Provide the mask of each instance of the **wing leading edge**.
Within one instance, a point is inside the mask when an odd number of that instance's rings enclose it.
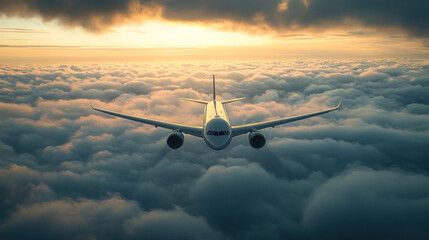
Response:
[[[92,101],[90,101],[90,104],[93,109],[104,113],[123,118],[155,126],[155,127],[159,127],[169,129],[174,131],[178,131],[195,136],[200,137],[202,137],[203,129],[202,127],[195,126],[191,126],[163,121],[146,118],[133,116],[103,109],[93,106]]]
[[[278,125],[284,124],[300,120],[316,116],[331,112],[337,110],[341,105],[341,98],[339,102],[339,103],[336,107],[325,110],[307,114],[291,117],[283,118],[275,120],[266,121],[262,122],[246,124],[242,125],[234,126],[231,127],[232,135],[233,137],[236,136],[257,130],[258,130],[270,127],[274,127]]]

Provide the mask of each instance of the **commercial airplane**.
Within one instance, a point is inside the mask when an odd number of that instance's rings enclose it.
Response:
[[[208,101],[184,98],[181,99],[205,105],[203,120],[203,126],[192,126],[157,120],[134,116],[107,110],[95,107],[90,100],[91,107],[95,110],[108,114],[119,117],[143,123],[172,130],[167,139],[167,145],[173,149],[178,149],[184,144],[184,133],[203,138],[206,144],[211,148],[215,150],[221,150],[225,148],[230,144],[232,137],[248,133],[249,142],[252,147],[256,149],[262,148],[266,142],[264,135],[259,131],[262,129],[296,121],[324,114],[339,109],[341,103],[341,99],[336,107],[325,110],[302,115],[255,123],[251,123],[237,126],[231,126],[228,116],[224,108],[224,104],[226,104],[245,99],[241,98],[219,101],[216,100],[215,84],[215,77],[213,74],[213,101]]]

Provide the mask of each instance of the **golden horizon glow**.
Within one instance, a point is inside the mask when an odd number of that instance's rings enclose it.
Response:
[[[4,30],[11,29],[11,31],[1,33],[2,44],[7,45],[36,45],[59,46],[109,47],[125,47],[138,48],[171,47],[221,46],[244,45],[266,44],[267,39],[263,36],[251,35],[241,32],[230,32],[210,29],[201,25],[180,23],[161,21],[147,21],[140,24],[133,24],[116,27],[107,32],[98,34],[94,33],[89,33],[79,28],[62,28],[56,21],[50,22],[44,22],[37,18],[30,19],[10,18],[12,19],[3,18],[0,28]],[[16,29],[31,30],[27,32],[12,31]],[[24,35],[29,35],[32,37],[26,39],[20,38]]]
[[[413,40],[395,33],[389,35],[380,33],[370,29],[360,29],[353,31],[348,31],[339,29],[320,32],[311,32],[299,31],[284,33],[269,32],[254,34],[250,34],[243,31],[233,31],[221,30],[218,26],[198,24],[189,24],[156,20],[146,21],[139,24],[131,24],[114,27],[109,31],[101,34],[89,33],[80,28],[64,28],[56,21],[45,22],[39,18],[22,19],[17,17],[9,18],[1,16],[0,34],[1,48],[0,63],[37,63],[70,62],[162,61],[193,60],[240,60],[275,59],[289,57],[322,57],[409,56],[428,57],[429,50],[418,40]]]

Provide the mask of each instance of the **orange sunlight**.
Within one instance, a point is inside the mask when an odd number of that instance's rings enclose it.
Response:
[[[0,56],[0,63],[83,63],[106,62],[174,61],[229,60],[263,60],[299,57],[336,57],[413,56],[428,55],[427,51],[419,40],[411,40],[398,34],[390,36],[366,29],[352,32],[340,31],[328,31],[321,33],[297,32],[282,34],[271,32],[249,34],[243,31],[232,31],[222,30],[222,26],[195,24],[189,24],[156,20],[147,21],[140,24],[131,24],[115,27],[109,31],[101,34],[89,33],[79,28],[64,28],[57,21],[45,22],[38,18],[26,19],[1,17],[2,23],[0,30],[1,51]]]

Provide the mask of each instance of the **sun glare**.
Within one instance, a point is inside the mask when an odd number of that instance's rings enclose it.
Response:
[[[159,21],[150,21],[137,26],[125,26],[115,29],[115,32],[109,34],[116,45],[126,45],[138,47],[189,47],[212,46],[257,45],[268,43],[266,37],[250,35],[242,32],[230,32],[215,30],[199,25],[189,25],[178,23],[170,23]]]
[[[45,22],[36,18],[29,19],[13,18],[7,18],[3,17],[0,37],[2,44],[13,45],[28,45],[71,46],[94,47],[148,48],[171,47],[192,47],[211,46],[258,45],[267,43],[267,38],[263,36],[251,35],[241,32],[230,32],[210,29],[202,25],[177,23],[171,23],[164,21],[147,21],[140,24],[133,24],[116,27],[106,32],[98,34],[94,33],[89,33],[79,28],[64,28],[55,21],[49,22]]]

